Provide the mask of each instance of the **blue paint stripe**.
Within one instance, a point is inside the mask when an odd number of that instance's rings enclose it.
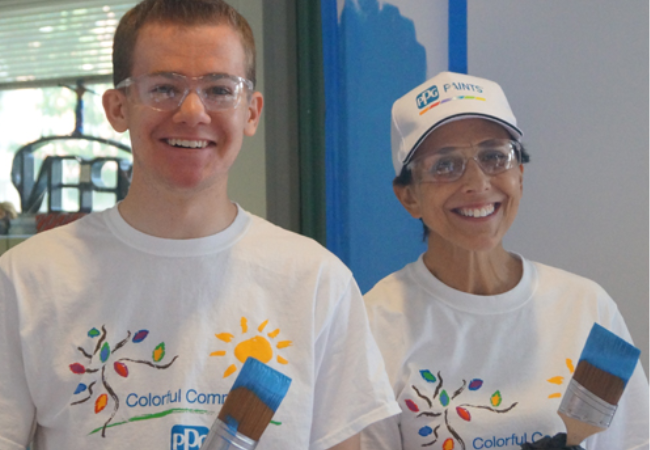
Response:
[[[325,143],[326,147],[325,162],[326,204],[326,247],[346,263],[349,263],[349,244],[346,238],[349,225],[348,216],[346,212],[347,204],[344,193],[347,171],[345,165],[345,149],[341,142],[342,136],[341,128],[347,119],[340,100],[344,90],[341,79],[340,40],[340,34],[336,1],[321,1],[322,40],[323,44],[323,64],[325,95]]]
[[[449,0],[448,44],[449,62],[448,68],[450,72],[465,73],[466,75],[468,69],[467,54],[467,0]]]

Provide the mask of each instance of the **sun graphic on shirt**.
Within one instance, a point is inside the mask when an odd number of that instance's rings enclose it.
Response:
[[[565,377],[563,376],[556,376],[547,380],[550,384],[561,385],[564,383]],[[575,368],[573,363],[571,359],[566,359],[566,365],[571,375],[575,372]],[[549,395],[548,397],[549,399],[558,398],[562,398],[562,393],[558,392]]]
[[[287,340],[281,340],[274,344],[275,339],[280,335],[280,329],[276,329],[272,331],[265,333],[265,329],[268,324],[268,320],[264,321],[258,326],[254,336],[246,339],[249,330],[247,317],[241,317],[241,337],[236,339],[234,335],[226,332],[215,334],[216,338],[226,343],[236,343],[233,353],[237,360],[243,364],[248,357],[253,357],[264,363],[268,363],[275,357],[276,361],[281,364],[288,364],[288,361],[278,354],[274,353],[274,347],[279,350],[291,346],[292,342]],[[238,368],[236,364],[231,364],[224,373],[224,379],[236,372]],[[210,354],[210,356],[221,357],[229,353],[225,350],[219,350]]]

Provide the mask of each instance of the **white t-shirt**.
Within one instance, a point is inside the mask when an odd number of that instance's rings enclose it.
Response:
[[[361,295],[348,269],[334,256],[313,241],[277,227],[240,209],[233,224],[218,234],[201,239],[171,240],[148,236],[130,227],[115,208],[33,237],[0,257],[0,450],[24,449],[34,422],[36,428],[35,449],[111,449],[126,448],[187,450],[198,449],[247,357],[254,356],[293,379],[292,385],[257,447],[261,450],[328,448],[352,436],[371,423],[399,412],[384,370],[382,359],[369,331]]]
[[[630,335],[615,304],[602,288],[590,280],[550,267],[523,259],[523,278],[513,290],[497,296],[477,296],[458,291],[442,283],[428,271],[421,258],[380,281],[365,297],[371,328],[384,357],[389,377],[403,414],[371,426],[362,435],[363,448],[377,450],[519,449],[521,444],[566,430],[557,410],[593,323],[597,322],[628,341]],[[640,363],[628,384],[611,427],[606,431],[589,438],[583,446],[588,450],[627,450],[648,448],[648,384]]]

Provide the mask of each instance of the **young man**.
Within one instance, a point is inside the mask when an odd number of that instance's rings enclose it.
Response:
[[[115,36],[114,61],[116,88],[104,94],[105,115],[117,131],[130,131],[134,156],[132,185],[126,198],[118,206],[32,238],[0,259],[0,450],[24,449],[34,433],[35,449],[198,449],[247,357],[255,357],[292,378],[291,387],[257,449],[359,449],[358,433],[369,424],[399,412],[384,372],[382,359],[370,334],[360,293],[349,271],[337,259],[313,241],[288,232],[242,210],[227,198],[228,173],[240,150],[243,136],[255,134],[263,104],[262,94],[254,91],[254,42],[245,19],[220,0],[144,0],[122,19]]]

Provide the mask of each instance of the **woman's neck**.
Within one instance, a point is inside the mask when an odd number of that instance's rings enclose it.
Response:
[[[429,238],[428,248],[424,255],[424,264],[433,275],[445,284],[457,290],[476,295],[497,295],[513,289],[521,279],[523,272],[522,262],[516,257],[509,253],[500,245],[488,251],[470,251],[439,240]]]

